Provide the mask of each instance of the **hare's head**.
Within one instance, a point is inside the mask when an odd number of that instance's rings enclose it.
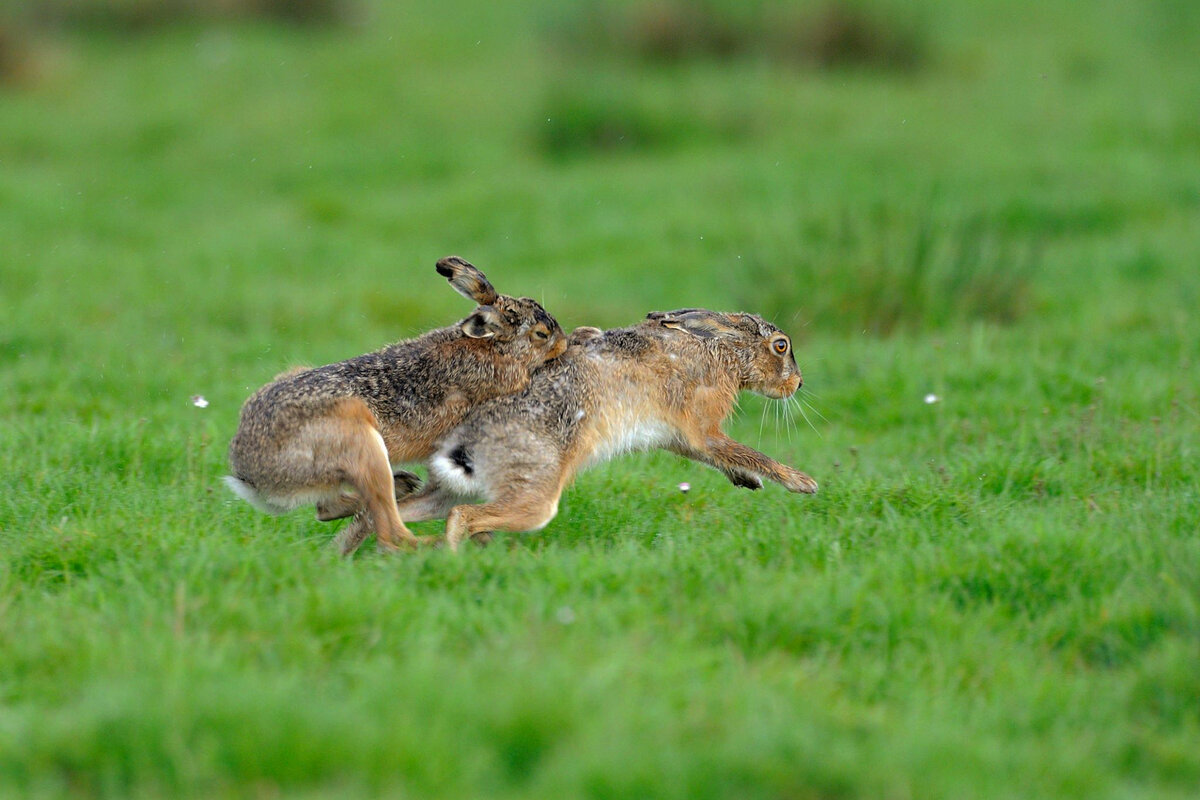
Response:
[[[529,298],[516,298],[499,294],[480,270],[462,258],[452,256],[438,260],[436,268],[459,294],[479,304],[473,313],[458,325],[464,336],[476,339],[489,339],[507,355],[524,361],[533,367],[562,354],[567,346],[567,339],[558,323],[540,304]]]
[[[790,338],[775,326],[756,315],[747,313],[723,313],[700,309],[682,309],[669,312],[652,312],[646,318],[668,328],[682,331],[707,342],[714,353],[718,353],[724,362],[730,365],[742,389],[747,389],[775,399],[790,397],[802,386],[802,376],[794,357]]]

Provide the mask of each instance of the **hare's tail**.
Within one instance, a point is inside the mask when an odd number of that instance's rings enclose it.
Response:
[[[274,502],[261,494],[250,484],[232,475],[226,475],[223,480],[227,487],[237,495],[261,511],[273,515],[280,515],[291,509]]]

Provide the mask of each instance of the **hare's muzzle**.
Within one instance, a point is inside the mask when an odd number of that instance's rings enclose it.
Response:
[[[781,399],[789,397],[796,393],[802,384],[802,377],[798,372],[785,378],[780,388],[780,393],[778,397]]]

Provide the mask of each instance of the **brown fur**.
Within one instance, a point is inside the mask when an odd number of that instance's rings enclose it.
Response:
[[[478,403],[526,388],[532,370],[566,350],[566,339],[557,322],[532,300],[499,295],[479,270],[457,256],[439,260],[437,268],[458,292],[482,304],[457,325],[394,344],[379,351],[315,369],[290,369],[247,399],[228,453],[234,474],[225,480],[237,494],[273,514],[315,502],[318,519],[326,520],[355,515],[355,529],[376,530],[380,547],[414,546],[419,542],[405,527],[396,509],[395,493],[415,490],[415,480],[408,472],[393,475],[390,464],[419,460],[430,456],[438,439],[463,420],[469,410]]]
[[[728,437],[720,428],[744,388],[778,399],[792,395],[802,383],[787,336],[757,316],[687,309],[651,315],[639,326],[602,332],[592,328],[576,330],[565,355],[537,370],[525,392],[484,402],[442,441],[430,463],[430,479],[424,490],[399,502],[400,516],[411,521],[447,516],[446,541],[453,550],[467,537],[487,537],[494,530],[518,531],[542,528],[557,512],[559,496],[579,470],[622,452],[659,447],[714,467],[736,485],[757,490],[767,478],[794,492],[814,493],[818,486],[812,478]],[[349,525],[346,546],[355,546],[365,534]],[[480,505],[462,505],[462,499],[481,495],[487,502]]]

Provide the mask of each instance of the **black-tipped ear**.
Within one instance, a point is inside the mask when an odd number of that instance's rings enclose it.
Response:
[[[460,329],[468,338],[484,339],[496,336],[502,329],[502,323],[498,312],[489,305],[481,308],[460,323]]]
[[[440,259],[436,264],[437,272],[448,279],[451,285],[459,294],[481,305],[490,305],[498,299],[498,294],[484,274],[473,265],[458,256],[450,256]]]

